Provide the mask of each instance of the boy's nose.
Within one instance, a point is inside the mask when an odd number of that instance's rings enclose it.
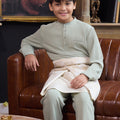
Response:
[[[61,5],[61,10],[65,10],[66,6],[65,8],[65,5]]]

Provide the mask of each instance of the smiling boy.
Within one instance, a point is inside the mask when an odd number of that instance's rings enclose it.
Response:
[[[44,120],[63,120],[62,109],[65,105],[65,101],[70,94],[73,101],[73,107],[75,111],[76,120],[94,120],[94,108],[93,101],[96,100],[100,90],[100,86],[98,80],[102,72],[103,66],[103,57],[100,45],[95,31],[93,27],[79,20],[72,16],[73,12],[76,7],[76,0],[49,0],[49,6],[50,10],[54,13],[57,18],[57,21],[46,25],[42,25],[39,30],[30,36],[26,37],[21,44],[21,51],[25,57],[25,67],[29,70],[36,71],[39,64],[35,55],[34,54],[34,49],[42,48],[46,49],[47,52],[50,58],[53,60],[54,68],[50,73],[49,77],[43,88],[41,92],[42,97],[41,103],[43,104],[43,108]]]

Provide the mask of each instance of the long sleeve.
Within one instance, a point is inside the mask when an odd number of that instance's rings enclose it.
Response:
[[[92,29],[90,29],[86,38],[88,52],[90,59],[90,66],[84,73],[89,79],[90,80],[96,80],[100,78],[103,68],[103,56],[101,48],[99,42],[98,38],[95,31],[93,27],[90,28]]]
[[[29,54],[34,54],[34,49],[38,48],[42,48],[42,25],[41,28],[36,31],[36,32],[29,36],[23,39],[21,43],[21,49],[19,51],[25,56]]]

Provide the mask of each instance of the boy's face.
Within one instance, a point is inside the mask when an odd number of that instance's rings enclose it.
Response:
[[[67,0],[62,0],[61,2],[57,2],[54,0],[52,4],[49,4],[49,7],[52,12],[53,10],[53,12],[57,18],[59,22],[63,23],[67,23],[73,20],[72,14],[74,9],[76,8],[76,2],[74,5],[73,1]]]

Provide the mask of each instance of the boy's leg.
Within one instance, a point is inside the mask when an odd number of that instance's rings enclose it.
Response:
[[[62,110],[63,106],[65,105],[64,101],[66,100],[66,95],[68,94],[64,94],[55,89],[51,89],[47,91],[46,95],[42,98],[41,103],[43,104],[43,108],[44,120],[61,120],[63,119]]]
[[[73,107],[75,111],[76,115],[76,120],[94,120],[94,107],[93,102],[90,97],[89,93],[85,92],[82,92],[78,93],[73,93],[72,95],[73,103]]]

